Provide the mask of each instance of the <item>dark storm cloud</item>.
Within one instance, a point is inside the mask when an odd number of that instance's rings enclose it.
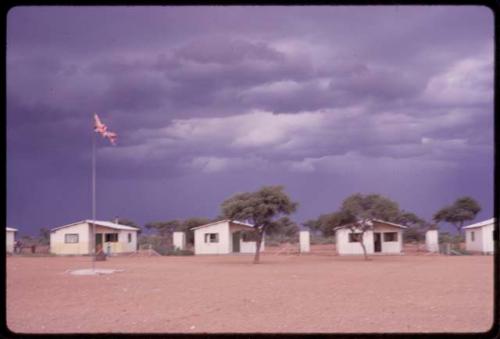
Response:
[[[218,205],[213,201],[203,203],[203,189],[215,189],[218,197],[273,182],[288,183],[292,192],[302,192],[301,179],[317,189],[323,198],[306,198],[301,216],[327,211],[329,204],[308,205],[306,201],[340,201],[334,180],[342,180],[342,193],[378,189],[405,200],[404,185],[411,185],[416,195],[432,195],[436,206],[451,199],[452,194],[475,194],[487,205],[492,182],[488,175],[481,175],[476,188],[457,185],[459,178],[488,171],[492,165],[493,115],[493,24],[491,11],[484,7],[464,6],[262,7],[17,7],[9,12],[7,42],[7,124],[9,199],[9,223],[64,224],[63,217],[54,219],[53,207],[20,207],[30,202],[25,168],[38,168],[33,199],[45,199],[48,184],[68,185],[84,195],[85,187],[75,183],[89,181],[92,112],[98,113],[110,129],[119,133],[119,146],[111,147],[99,139],[98,162],[102,199],[113,200],[110,192],[144,194],[151,210],[159,211],[162,198],[181,208],[180,215],[191,214],[189,204],[180,205],[168,197],[169,190],[183,188],[186,197],[204,206]],[[137,208],[134,213],[139,220],[156,218]],[[440,196],[429,189],[425,194],[422,187],[440,187]],[[161,182],[165,190],[150,187],[151,182]],[[420,210],[427,216],[431,214],[428,206]],[[67,202],[67,211],[79,210]],[[120,206],[120,200],[103,206]],[[395,183],[385,180],[389,172]],[[324,188],[324,182],[332,182],[331,188]],[[409,176],[416,182],[404,183]],[[418,207],[419,201],[407,201]]]

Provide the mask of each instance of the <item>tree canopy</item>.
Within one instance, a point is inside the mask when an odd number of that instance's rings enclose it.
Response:
[[[391,222],[395,222],[398,218],[400,214],[399,205],[395,202],[385,197],[378,194],[372,194],[364,195],[357,193],[346,198],[342,203],[340,211],[346,214],[347,218],[360,220],[373,219],[379,219]]]
[[[223,202],[221,206],[222,215],[227,218],[236,220],[247,221],[253,224],[257,233],[257,243],[254,263],[258,263],[260,248],[263,236],[266,231],[277,226],[277,217],[284,216],[292,213],[298,208],[298,203],[292,201],[284,191],[284,186],[263,186],[260,190],[253,192],[240,193],[233,196]],[[284,221],[279,222],[283,226]]]
[[[451,205],[446,206],[437,211],[432,218],[438,223],[442,221],[450,223],[455,226],[455,227],[460,235],[465,221],[472,221],[481,210],[480,206],[473,198],[465,196],[459,198]]]

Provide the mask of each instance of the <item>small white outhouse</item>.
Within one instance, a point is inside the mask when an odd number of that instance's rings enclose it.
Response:
[[[14,251],[15,234],[18,230],[14,228],[6,227],[6,252],[11,253],[15,252]]]
[[[185,232],[173,232],[173,241],[174,249],[183,250],[186,248],[186,236]]]
[[[309,231],[300,231],[299,236],[299,252],[301,253],[305,253],[310,252],[310,235]]]
[[[428,229],[425,234],[425,238],[426,248],[428,252],[434,253],[439,251],[439,237],[438,230],[434,229]]]
[[[494,231],[495,217],[487,220],[470,225],[462,228],[466,231],[465,232],[466,250],[473,252],[480,252],[484,254],[493,254],[494,250]]]
[[[218,254],[241,253],[255,253],[256,249],[256,241],[252,240],[254,229],[253,225],[238,221],[227,219],[191,228],[194,232],[194,244],[195,254]],[[260,252],[264,251],[265,241],[263,238],[260,249]]]
[[[93,245],[91,240],[94,229],[93,224],[95,224],[95,248],[97,253],[100,249],[107,254],[127,253],[136,252],[137,246],[137,234],[138,228],[106,221],[100,221],[85,220],[51,229],[50,238],[50,252],[54,254],[63,255],[84,255],[91,254]]]
[[[363,243],[365,246],[367,254],[403,254],[403,244],[402,240],[403,230],[407,228],[406,226],[376,219],[368,220],[369,230],[365,231],[363,238]],[[360,230],[353,232],[347,226],[349,225],[345,225],[334,228],[335,232],[336,250],[339,255],[363,255],[363,250],[360,241]]]

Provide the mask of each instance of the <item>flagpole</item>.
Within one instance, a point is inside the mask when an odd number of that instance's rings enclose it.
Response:
[[[96,235],[95,231],[96,207],[96,132],[92,131],[93,136],[92,157],[92,221],[93,219],[92,228],[92,241],[91,239],[92,247],[92,270],[94,271],[95,267],[96,253]]]

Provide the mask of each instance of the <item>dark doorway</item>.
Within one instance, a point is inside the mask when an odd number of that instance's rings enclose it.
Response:
[[[103,238],[101,233],[96,233],[95,238],[95,249],[96,253],[100,251],[102,249],[103,243]]]
[[[232,234],[232,238],[233,252],[235,253],[239,253],[240,251],[240,246],[241,232],[235,232]]]
[[[374,233],[374,252],[381,252],[381,233]]]

